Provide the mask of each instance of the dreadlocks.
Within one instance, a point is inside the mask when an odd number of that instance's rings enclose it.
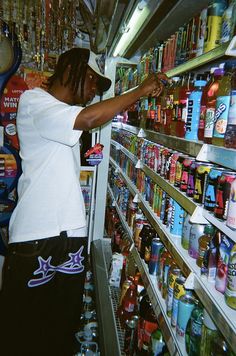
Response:
[[[74,94],[75,94],[79,88],[80,90],[82,98],[84,94],[84,84],[87,68],[89,57],[89,50],[85,48],[73,48],[60,55],[56,66],[54,74],[48,79],[48,87],[51,88],[54,82],[58,79],[62,85],[66,86],[70,85],[72,90]],[[68,67],[70,66],[69,72],[67,80],[63,83],[63,76]]]

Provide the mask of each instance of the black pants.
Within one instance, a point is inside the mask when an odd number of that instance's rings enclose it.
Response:
[[[65,236],[59,236],[32,242],[10,244],[8,253],[5,260],[3,276],[3,286],[0,299],[0,352],[2,356],[73,356],[74,334],[77,330],[81,312],[87,259],[87,238],[69,238]]]

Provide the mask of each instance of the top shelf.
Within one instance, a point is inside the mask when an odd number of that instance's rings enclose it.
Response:
[[[166,72],[166,73],[168,77],[172,77],[181,74],[185,72],[188,72],[192,70],[200,67],[225,56],[230,43],[230,41],[229,41],[202,55],[187,61],[187,62],[180,65]]]

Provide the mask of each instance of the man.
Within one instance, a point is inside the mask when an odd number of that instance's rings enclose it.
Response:
[[[24,92],[20,98],[17,117],[17,127],[20,144],[20,154],[22,161],[22,174],[18,183],[18,202],[10,220],[9,233],[9,247],[4,268],[2,299],[4,330],[1,334],[3,339],[4,356],[68,356],[73,355],[74,335],[77,329],[81,311],[87,253],[85,209],[79,181],[80,160],[79,139],[83,131],[91,130],[109,121],[119,112],[138,100],[141,96],[161,94],[163,85],[160,79],[166,79],[165,74],[152,75],[131,92],[85,107],[97,93],[101,94],[110,88],[111,81],[101,73],[97,65],[95,54],[87,49],[74,48],[60,55],[54,74],[49,78],[47,89],[37,88]]]

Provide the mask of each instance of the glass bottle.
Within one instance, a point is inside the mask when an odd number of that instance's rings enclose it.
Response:
[[[136,314],[138,306],[137,305],[137,286],[133,283],[132,283],[129,288],[126,292],[125,296],[123,297],[122,302],[121,310],[119,314],[120,321],[123,328],[125,327],[125,324],[126,320],[130,320],[132,317],[132,316]]]
[[[225,68],[224,66],[225,73],[221,80],[221,81],[216,101],[216,108],[214,122],[215,120],[212,142],[212,144],[220,146],[224,146],[224,139],[226,131],[230,104],[231,86],[231,81],[233,73],[233,69],[234,69],[236,65],[233,60],[225,63]]]
[[[152,304],[147,293],[143,296],[143,297],[140,302],[139,309],[138,333],[138,348],[141,352],[143,345],[144,344],[149,345],[151,337],[152,332],[156,330],[158,326],[156,316],[153,310]]]
[[[214,323],[205,309],[204,308],[203,315],[203,320],[202,333],[201,348],[200,355],[209,356],[211,355],[211,346],[212,340],[213,340],[219,336],[219,333]]]
[[[222,335],[218,335],[218,337],[211,340],[210,351],[210,356],[235,356],[235,354],[226,342]]]
[[[228,118],[228,122],[225,135],[225,141],[224,143],[225,147],[230,148],[236,148],[236,69],[234,69],[231,81],[231,87],[230,104]]]

